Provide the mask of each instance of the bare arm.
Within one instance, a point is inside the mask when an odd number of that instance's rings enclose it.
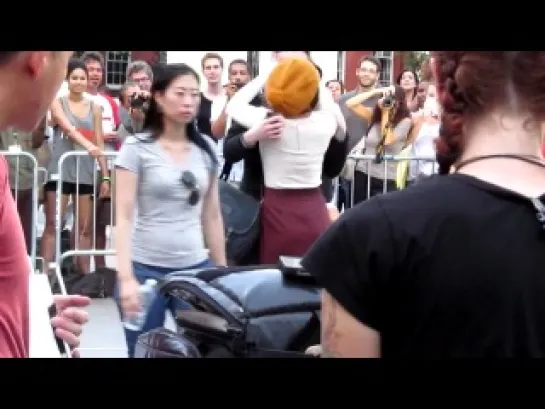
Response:
[[[116,239],[115,244],[117,256],[116,258],[117,262],[116,268],[118,272],[118,277],[119,281],[125,281],[133,278],[131,259],[132,259],[131,239],[133,215],[135,206],[138,181],[138,174],[124,168],[116,167],[115,174],[116,181],[115,185],[116,193],[116,203],[115,207],[116,211]]]
[[[212,122],[211,127],[212,136],[216,139],[220,139],[225,136],[226,131],[226,127],[228,116],[226,111],[227,103],[223,108],[219,117]]]
[[[213,177],[207,192],[204,198],[202,216],[202,223],[205,241],[210,253],[210,257],[216,266],[226,266],[227,264],[225,249],[225,240],[222,215],[220,206],[218,180],[218,177]]]
[[[102,125],[102,113],[100,108],[97,104],[93,104],[93,119],[95,138],[96,144],[102,152],[104,149],[104,141]],[[108,176],[108,171],[107,162],[105,157],[101,155],[96,159],[99,163],[102,177]]]
[[[412,126],[412,118],[404,118],[394,129],[390,129],[387,133],[385,144],[387,146],[391,145],[399,141],[407,141],[408,136]],[[383,117],[388,114],[383,112]],[[385,122],[383,122],[384,127]]]
[[[372,116],[373,111],[371,108],[363,106],[362,103],[370,98],[375,96],[381,93],[383,91],[380,89],[374,89],[374,90],[363,92],[358,94],[351,98],[346,101],[346,106],[351,110],[357,115],[365,120],[370,121]]]
[[[380,347],[380,334],[373,329],[361,323],[346,311],[327,291],[323,291],[321,311],[322,317],[321,349],[322,357],[327,358],[380,358],[381,354]]]
[[[46,123],[46,117],[44,117],[37,127],[32,133],[32,149],[36,149],[40,148],[46,139],[45,135]]]
[[[83,147],[88,150],[92,149],[94,145],[84,137],[81,133],[76,130],[75,126],[72,125],[66,116],[58,99],[53,101],[53,102],[50,108],[51,112],[52,124],[54,125],[58,125],[65,135],[71,140],[75,142]]]

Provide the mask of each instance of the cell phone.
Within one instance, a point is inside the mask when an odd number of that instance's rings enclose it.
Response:
[[[302,267],[300,257],[280,256],[279,259],[279,268],[283,275],[285,279],[302,284],[309,285],[315,285],[317,284],[313,276]]]
[[[281,267],[292,270],[298,270],[303,269],[302,265],[301,264],[301,258],[288,256],[281,256],[280,255],[279,260]]]

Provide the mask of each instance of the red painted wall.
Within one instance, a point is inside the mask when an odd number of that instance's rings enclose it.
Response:
[[[157,51],[131,51],[131,60],[133,61],[138,60],[142,60],[147,62],[151,65],[157,63],[159,59],[159,52]]]
[[[359,65],[359,62],[362,57],[369,55],[373,53],[373,51],[345,51],[344,82],[346,91],[350,91],[357,87],[357,83],[356,72]]]
[[[365,56],[373,54],[373,51],[345,51],[345,60],[344,81],[347,92],[353,90],[357,85],[356,71],[358,67],[360,59]],[[393,69],[393,75],[394,81],[404,68],[404,62],[403,55],[398,52],[394,52]]]
[[[395,82],[397,78],[401,73],[404,69],[404,60],[403,56],[400,52],[396,52],[394,53],[393,64],[393,79]]]

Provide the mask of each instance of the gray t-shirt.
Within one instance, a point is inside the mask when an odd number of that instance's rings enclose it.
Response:
[[[211,177],[216,177],[217,169],[209,155],[193,143],[184,164],[177,164],[169,154],[148,134],[137,134],[126,139],[118,154],[116,166],[138,174],[138,186],[136,202],[137,210],[133,226],[132,243],[132,260],[151,266],[181,269],[203,262],[208,258],[208,251],[205,246],[201,220],[203,200],[211,182]],[[182,183],[181,179],[183,171],[189,171],[193,173],[197,181],[200,199],[196,206],[191,206],[188,202],[191,191]],[[214,143],[206,137],[208,143],[213,147]]]
[[[339,98],[338,103],[345,118],[347,127],[348,139],[348,147],[349,151],[353,149],[360,140],[366,135],[369,125],[368,121],[358,116],[346,106],[346,101],[359,93],[355,90],[344,94]],[[364,101],[362,105],[371,108],[375,107],[380,96],[376,96]]]
[[[356,170],[363,172],[374,178],[381,179],[395,180],[398,162],[396,161],[384,161],[377,164],[370,160],[360,161],[356,164]],[[398,155],[402,150],[405,145],[407,137],[412,127],[412,120],[409,118],[405,118],[393,129],[398,139],[393,143],[384,147],[384,155]],[[382,139],[379,124],[374,124],[370,130],[365,143],[365,155],[375,155],[377,146]]]

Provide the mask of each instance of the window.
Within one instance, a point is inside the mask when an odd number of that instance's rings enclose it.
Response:
[[[106,51],[105,55],[106,65],[106,73],[105,71],[106,82],[105,80],[107,86],[112,89],[117,89],[121,88],[125,81],[127,67],[131,57],[131,51]]]
[[[345,52],[343,51],[338,51],[337,56],[337,80],[343,81],[344,83],[344,74],[345,56]]]
[[[246,60],[248,64],[250,72],[251,77],[254,78],[258,75],[259,69],[259,51],[247,51],[247,58]]]
[[[375,51],[374,56],[380,60],[382,66],[382,70],[380,74],[379,83],[380,86],[388,86],[393,84],[393,57],[394,51]]]

